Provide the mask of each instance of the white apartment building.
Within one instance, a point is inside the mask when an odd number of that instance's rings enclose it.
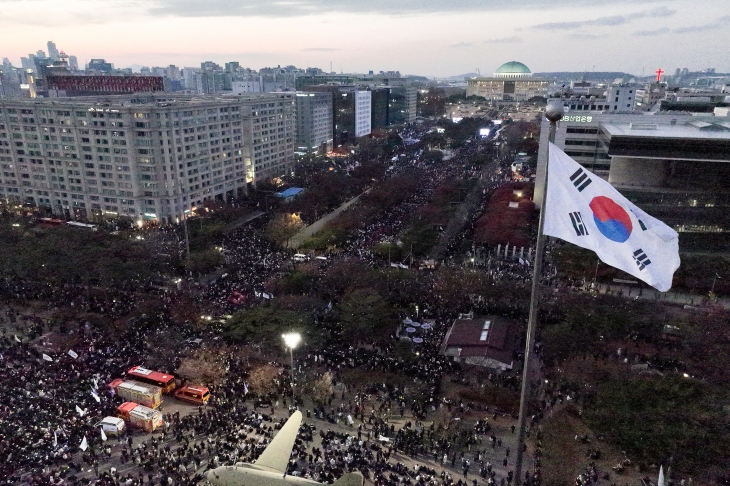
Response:
[[[283,175],[292,169],[295,131],[292,94],[275,94],[222,97],[190,97],[168,94],[140,95],[16,101],[0,101],[0,198],[49,208],[54,215],[75,219],[93,220],[107,216],[125,216],[138,220],[153,220],[163,223],[173,222],[190,209],[213,199],[226,200],[245,194],[249,184]]]
[[[359,137],[371,134],[371,114],[372,104],[371,91],[359,90],[355,90],[355,137]]]

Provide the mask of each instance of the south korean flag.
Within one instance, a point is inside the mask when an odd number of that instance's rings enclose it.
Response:
[[[661,291],[666,292],[671,288],[673,275],[680,263],[677,232],[631,203],[607,182],[588,171],[552,143],[549,146],[548,182],[543,234],[556,237],[595,252],[604,263],[629,273]]]

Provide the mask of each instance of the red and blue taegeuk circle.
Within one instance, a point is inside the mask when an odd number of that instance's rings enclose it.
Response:
[[[630,237],[633,227],[630,217],[626,211],[618,204],[610,198],[603,196],[598,196],[593,198],[589,205],[593,213],[594,221],[601,233],[607,238],[613,241],[621,243],[625,242]]]

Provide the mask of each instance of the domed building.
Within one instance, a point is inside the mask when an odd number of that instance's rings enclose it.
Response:
[[[548,79],[533,78],[530,69],[523,63],[516,61],[510,61],[500,66],[494,73],[493,77],[484,77],[468,79],[466,94],[468,96],[477,95],[493,101],[510,102],[521,102],[537,96],[546,97],[549,83]]]
[[[531,72],[527,66],[520,62],[515,61],[511,61],[504,64],[497,69],[494,74],[494,78],[510,78],[508,79],[532,77]]]

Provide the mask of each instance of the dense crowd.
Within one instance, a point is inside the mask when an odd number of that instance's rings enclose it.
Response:
[[[10,305],[2,317],[4,328],[24,328],[22,339],[6,332],[0,340],[0,362],[5,372],[0,377],[0,484],[194,485],[202,481],[202,472],[220,465],[254,461],[296,406],[307,416],[289,466],[291,474],[331,483],[345,472],[358,470],[375,485],[432,485],[511,484],[514,453],[506,443],[514,441],[514,418],[470,403],[445,399],[440,388],[444,375],[468,383],[458,365],[437,353],[453,310],[433,305],[434,326],[419,345],[417,361],[393,357],[398,334],[372,348],[359,348],[338,342],[299,358],[296,371],[298,382],[330,372],[337,389],[326,403],[306,403],[287,395],[290,385],[283,365],[277,381],[277,393],[262,398],[249,396],[245,379],[250,370],[248,361],[233,353],[222,352],[216,356],[227,373],[212,389],[211,405],[187,412],[171,411],[169,401],[164,407],[164,427],[150,435],[134,431],[103,440],[96,424],[106,415],[114,415],[119,401],[106,384],[149,356],[155,356],[160,370],[176,370],[186,350],[181,343],[175,351],[153,343],[150,335],[175,328],[169,316],[175,301],[170,295],[159,295],[161,306],[132,323],[120,335],[112,336],[87,323],[58,330],[72,337],[74,357],[59,345],[42,341],[48,325],[38,318],[27,318]],[[377,264],[369,248],[376,242],[395,239],[412,221],[414,209],[426,203],[438,186],[451,177],[483,177],[483,191],[447,242],[468,230],[489,192],[504,180],[491,173],[471,168],[467,162],[481,149],[479,143],[472,143],[441,165],[422,162],[420,147],[406,148],[389,169],[391,176],[417,169],[423,181],[405,204],[386,210],[349,242],[340,258],[356,258]],[[185,295],[213,314],[224,314],[254,300],[275,298],[264,290],[264,283],[290,269],[289,254],[277,249],[260,235],[266,217],[239,227],[226,236],[221,247],[228,271],[209,286],[193,286]],[[113,300],[89,291],[89,285],[52,286],[20,279],[0,281],[0,294],[17,305],[40,300],[47,308],[68,307],[100,314],[113,321],[129,314],[139,303],[139,294],[121,289],[113,290]],[[345,389],[342,375],[347,370],[400,375],[410,384],[398,386],[388,383],[357,389]],[[494,278],[527,279],[521,266],[503,261],[490,268]],[[502,375],[491,377],[493,386],[518,387],[519,381]],[[181,240],[162,237],[160,245],[170,252],[180,251]],[[462,417],[480,416],[474,428],[461,425]],[[425,425],[442,413],[454,423]],[[173,329],[181,339],[193,336],[193,329]],[[525,478],[530,485],[539,483],[538,473]],[[212,330],[207,339],[220,339]]]

